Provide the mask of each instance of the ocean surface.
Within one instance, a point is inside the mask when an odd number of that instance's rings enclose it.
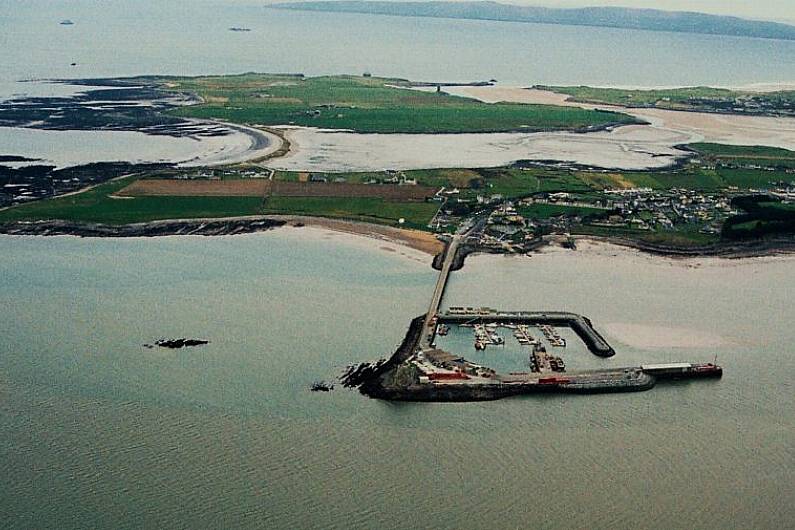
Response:
[[[445,304],[583,311],[619,350],[610,366],[674,360],[709,361],[716,353],[727,372],[722,380],[665,385],[641,394],[529,397],[473,404],[398,404],[371,400],[339,387],[328,394],[308,391],[311,381],[334,378],[347,364],[388,355],[400,341],[410,318],[424,312],[436,277],[426,262],[384,250],[393,245],[306,229],[284,229],[262,234],[216,238],[184,237],[116,240],[0,237],[0,417],[0,511],[4,528],[151,528],[246,527],[273,528],[786,528],[793,522],[793,394],[795,329],[791,325],[792,260],[680,263],[621,254],[557,253],[529,258],[474,257],[453,278]],[[721,348],[636,348],[608,331],[619,324],[666,326],[685,333],[721,336]],[[175,351],[141,347],[162,336],[206,337],[208,346]],[[573,343],[566,359],[580,366],[602,362]],[[506,352],[488,350],[497,365]]]
[[[144,74],[200,74],[254,71],[269,72],[299,72],[310,75],[371,72],[375,75],[407,77],[414,80],[447,81],[497,80],[510,85],[553,84],[640,85],[739,85],[751,83],[795,82],[795,42],[674,33],[499,22],[321,13],[273,10],[254,0],[196,0],[189,2],[90,0],[21,2],[1,0],[0,9],[0,79],[7,94],[27,91],[8,82],[25,79],[113,76]],[[230,27],[248,27],[251,32],[231,32]],[[64,18],[74,21],[72,26],[58,25]]]

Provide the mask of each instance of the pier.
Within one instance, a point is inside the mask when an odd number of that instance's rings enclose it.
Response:
[[[457,250],[464,235],[460,234],[455,234],[447,247],[444,259],[438,279],[432,297],[430,306],[426,315],[424,331],[424,336],[420,345],[425,348],[430,348],[434,338],[437,322],[439,310],[447,285]]]

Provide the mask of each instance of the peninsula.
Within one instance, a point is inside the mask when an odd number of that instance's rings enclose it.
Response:
[[[616,7],[592,7],[564,9],[532,6],[523,6],[486,1],[468,2],[418,2],[354,1],[337,0],[333,1],[321,1],[278,3],[269,6],[278,9],[419,17],[446,18],[600,27],[646,30],[791,40],[795,39],[795,26],[774,22],[750,20],[735,17],[711,15],[702,13]]]

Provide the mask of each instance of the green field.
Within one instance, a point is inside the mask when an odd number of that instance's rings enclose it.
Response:
[[[795,179],[795,175],[788,174],[780,170],[776,171],[749,169],[737,169],[721,167],[714,169],[708,169],[692,166],[680,170],[672,171],[665,170],[652,172],[623,172],[609,173],[581,172],[577,173],[578,177],[596,189],[616,189],[636,187],[649,188],[657,190],[667,190],[673,188],[681,188],[708,192],[722,190],[732,187],[743,189],[769,189],[780,181],[789,182]]]
[[[390,85],[409,87],[410,83],[404,80],[349,76],[318,77],[308,78],[297,76],[260,74],[186,78],[157,78],[167,89],[198,94],[204,102],[199,105],[178,108],[174,114],[185,117],[217,119],[236,123],[270,125],[295,125],[349,130],[372,133],[440,133],[554,130],[586,128],[614,123],[635,123],[635,118],[617,113],[556,106],[503,103],[487,104],[468,98],[396,88]]]
[[[375,198],[306,197],[283,197],[273,196],[266,200],[264,209],[265,213],[274,214],[304,215],[337,218],[370,222],[393,225],[397,225],[400,218],[405,219],[404,226],[419,229],[427,229],[427,225],[440,207],[438,203],[413,202],[393,202]]]
[[[518,213],[526,218],[542,219],[564,215],[585,217],[605,214],[607,210],[596,208],[550,204],[536,203],[518,208]]]
[[[351,219],[393,225],[397,225],[400,218],[405,219],[405,226],[424,229],[440,207],[438,203],[413,202],[393,202],[375,198],[352,198],[270,197],[264,201],[258,197],[196,197],[176,196],[172,197],[152,196],[129,198],[114,198],[112,194],[131,184],[135,176],[103,184],[78,194],[28,203],[0,211],[0,223],[19,221],[60,220],[79,222],[92,222],[117,225],[168,219],[215,218],[268,214],[266,213],[305,215]]]
[[[592,187],[573,172],[565,170],[498,168],[486,168],[482,169],[444,169],[410,170],[403,172],[408,179],[416,179],[418,184],[435,188],[460,189],[462,198],[473,198],[478,195],[501,195],[506,198],[518,198],[541,192],[586,192],[593,191]],[[313,174],[324,177],[331,181],[336,178],[342,178],[348,183],[364,183],[372,179],[380,181],[390,176],[384,172],[362,172],[320,173],[314,172]],[[276,171],[275,180],[294,181],[299,180],[299,172]]]
[[[764,110],[786,109],[791,112],[795,99],[795,91],[785,91],[765,93],[759,93],[707,87],[693,87],[670,89],[641,90],[591,87],[585,86],[537,86],[537,88],[571,96],[572,101],[630,107],[652,107],[676,110],[705,110],[732,111],[732,103],[738,100],[752,100],[769,107]]]
[[[693,143],[686,146],[701,155],[705,160],[724,165],[754,165],[758,166],[785,169],[795,169],[795,151],[762,146],[737,146],[709,143]]]
[[[44,200],[16,206],[0,212],[0,223],[16,221],[43,220],[61,220],[81,222],[92,222],[116,225],[167,219],[205,218],[217,218],[261,214],[262,199],[254,197],[137,197],[133,199],[123,199],[111,198],[111,194],[129,185],[135,178],[131,177],[103,184],[79,194]]]

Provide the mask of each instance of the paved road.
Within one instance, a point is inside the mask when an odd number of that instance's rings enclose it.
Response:
[[[448,247],[442,267],[436,285],[428,312],[426,315],[425,324],[421,346],[424,348],[430,347],[430,337],[433,331],[433,319],[437,314],[439,310],[449,277],[454,258],[456,254],[458,246],[465,235],[461,234],[456,234]]]

